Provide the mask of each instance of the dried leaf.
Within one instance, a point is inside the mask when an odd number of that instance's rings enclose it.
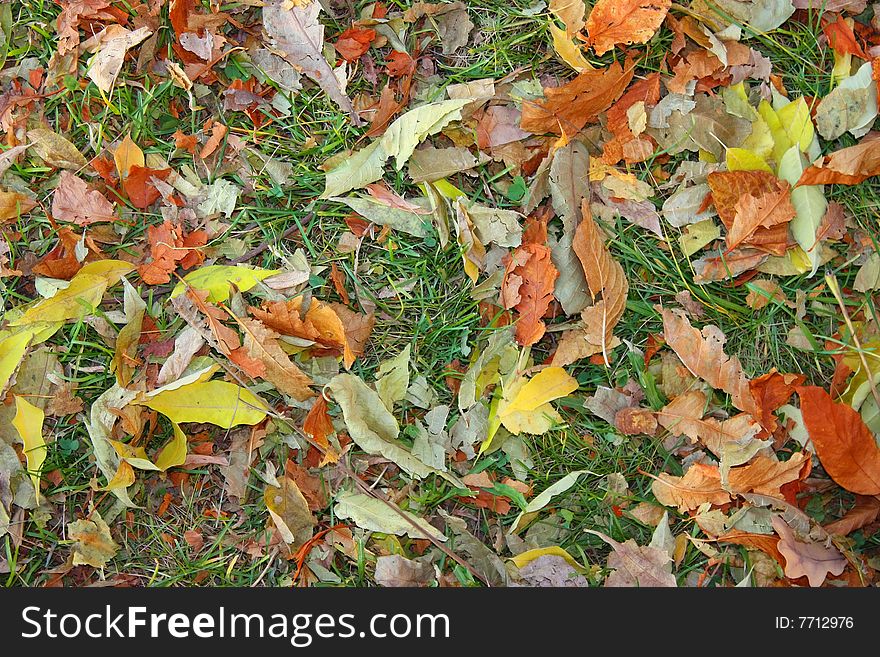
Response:
[[[27,131],[27,137],[32,142],[30,147],[35,151],[38,156],[51,166],[65,169],[78,170],[85,168],[88,162],[77,147],[64,137],[50,130],[39,128]]]
[[[288,544],[290,550],[295,550],[312,537],[312,529],[317,522],[310,511],[307,501],[294,481],[290,478],[285,476],[279,482],[281,487],[267,486],[264,495],[264,501],[275,525],[279,531],[284,542]]]
[[[334,511],[337,518],[350,520],[363,529],[401,536],[405,535],[417,539],[428,539],[429,537],[441,542],[446,541],[446,536],[423,519],[419,518],[408,512],[400,509],[392,503],[383,501],[361,493],[346,491],[337,496]]]
[[[82,226],[100,222],[112,222],[117,220],[112,203],[102,194],[84,181],[68,171],[62,171],[59,177],[59,182],[53,195],[52,208],[52,214],[55,219],[61,221],[69,221]]]
[[[97,510],[92,510],[88,518],[72,522],[67,525],[67,534],[74,542],[72,548],[74,565],[88,565],[98,568],[103,568],[116,554],[119,548],[111,536],[110,529]]]
[[[523,245],[504,257],[505,273],[501,288],[501,301],[504,308],[517,310],[519,317],[516,327],[516,338],[518,343],[523,346],[531,345],[539,341],[544,335],[546,327],[542,319],[553,300],[553,289],[558,273],[552,262],[550,248],[541,244],[530,243]]]
[[[792,221],[796,214],[787,184],[779,191],[765,192],[759,196],[747,195],[742,196],[735,206],[736,213],[727,236],[727,247],[732,250],[750,238],[760,228],[769,228]]]
[[[633,539],[620,543],[600,532],[586,529],[585,532],[595,535],[611,546],[613,551],[608,558],[608,567],[615,570],[605,581],[605,587],[677,587],[676,578],[671,574],[672,559],[666,552],[654,547],[637,545]]]
[[[276,49],[292,65],[303,72],[315,81],[341,109],[348,113],[353,124],[358,125],[362,123],[340,85],[338,80],[323,54],[324,36],[324,26],[319,22],[318,17],[321,11],[321,4],[316,0],[296,3],[292,7],[283,2],[276,0],[263,7],[263,27]]]
[[[597,55],[601,55],[619,45],[627,45],[635,43],[647,43],[661,25],[671,5],[671,0],[599,0],[594,5],[586,22],[586,28],[588,35],[588,44],[593,47]]]
[[[549,8],[552,14],[561,20],[565,26],[567,35],[571,37],[577,34],[584,27],[585,5],[584,0],[550,0],[549,4]]]
[[[430,563],[424,561],[408,559],[400,555],[393,555],[381,556],[377,557],[374,579],[377,584],[384,587],[420,587],[427,586],[434,580],[434,569]]]
[[[659,502],[664,505],[678,507],[679,511],[684,512],[696,509],[703,504],[722,505],[731,501],[731,495],[722,488],[720,472],[717,467],[704,464],[696,463],[689,468],[682,478],[662,473],[652,482],[652,491]]]
[[[260,375],[275,386],[279,391],[292,397],[298,401],[303,401],[314,396],[313,392],[309,387],[314,382],[291,361],[278,342],[279,334],[265,326],[261,321],[254,319],[243,318],[238,320],[244,334],[243,345],[250,357],[259,361],[264,367],[264,373]]]
[[[819,460],[830,477],[841,486],[849,491],[863,495],[880,495],[880,451],[873,433],[867,428],[858,412],[847,404],[834,401],[826,391],[817,386],[803,386],[796,389],[801,401],[803,419]]]
[[[875,175],[880,175],[880,132],[870,132],[855,146],[841,149],[823,157],[819,162],[812,165],[805,170],[797,181],[797,186],[808,185],[836,184],[855,185]]]
[[[829,547],[813,542],[808,543],[798,540],[791,528],[781,517],[775,515],[772,519],[773,526],[780,538],[777,548],[785,560],[785,573],[788,578],[796,578],[806,576],[811,587],[820,587],[828,574],[840,575],[848,563],[845,557],[834,547]]]

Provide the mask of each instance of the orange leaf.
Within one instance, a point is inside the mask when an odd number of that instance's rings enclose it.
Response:
[[[759,410],[757,417],[761,424],[769,433],[773,433],[776,429],[778,422],[774,412],[788,401],[796,388],[804,383],[806,376],[799,374],[782,374],[774,370],[749,382],[750,389]]]
[[[875,521],[880,513],[880,499],[873,496],[860,496],[856,495],[856,505],[845,514],[843,518],[822,527],[830,534],[844,536],[863,527]]]
[[[630,82],[634,73],[634,62],[628,59],[624,68],[617,61],[605,69],[596,69],[583,72],[567,84],[560,87],[545,89],[545,99],[540,101],[527,101],[523,103],[521,125],[522,129],[536,134],[549,133],[562,135],[569,138],[578,132],[588,123],[598,122],[600,114],[609,108],[614,101],[618,99]]]
[[[516,330],[516,340],[522,346],[532,345],[543,337],[546,327],[542,319],[553,300],[554,283],[559,274],[552,262],[550,249],[543,244],[529,243],[523,245],[504,257],[503,261],[506,267],[501,289],[501,301],[506,309],[514,309],[520,314]]]
[[[728,250],[732,250],[751,237],[760,228],[770,228],[787,223],[796,216],[796,211],[791,202],[789,186],[782,181],[783,190],[764,192],[760,196],[746,195],[742,196],[735,205],[735,216],[727,236],[727,242]]]
[[[796,389],[801,401],[801,409],[806,428],[823,468],[834,481],[847,490],[864,495],[880,495],[880,452],[873,434],[864,423],[858,412],[847,404],[835,402],[824,389],[814,386],[803,386]]]
[[[597,55],[601,55],[619,45],[626,45],[636,43],[646,43],[655,33],[662,23],[671,5],[671,0],[598,0],[592,9],[586,23],[586,29],[589,36],[587,42],[595,51]]]
[[[854,185],[876,175],[880,175],[880,132],[872,131],[854,146],[838,150],[824,157],[818,165],[814,164],[805,170],[795,186],[806,185],[839,184]]]
[[[718,467],[700,463],[694,463],[681,478],[663,473],[652,483],[652,491],[659,502],[666,506],[677,506],[681,512],[695,509],[705,503],[709,503],[713,505],[722,505],[731,501],[731,495],[722,488]]]
[[[605,244],[604,237],[591,215],[589,202],[585,199],[582,203],[582,219],[575,232],[572,243],[572,248],[581,264],[597,311],[595,317],[601,323],[592,331],[601,337],[603,355],[608,365],[608,346],[614,328],[622,316],[625,309],[628,290],[628,283],[622,266],[613,259]],[[599,312],[597,298],[601,293],[601,312]]]
[[[376,38],[377,34],[375,30],[362,28],[353,27],[346,30],[340,34],[335,45],[336,50],[342,58],[349,62],[357,60],[368,50],[371,44]]]
[[[733,172],[713,172],[708,175],[707,180],[712,192],[712,199],[719,216],[729,233],[733,231],[739,211],[738,205],[745,196],[761,197],[769,192],[781,192],[787,189],[787,184],[769,173],[762,171],[737,171]],[[742,218],[738,221],[744,226],[737,231],[744,233],[744,237],[737,235],[740,239],[729,248],[741,243],[778,255],[784,255],[788,241],[788,227],[783,223],[772,225],[768,228],[761,226],[760,222],[764,217],[758,217],[759,222],[751,232],[747,232],[748,222],[744,223]]]
[[[756,417],[758,409],[749,387],[749,381],[743,372],[739,359],[735,356],[728,357],[723,350],[725,337],[718,327],[711,325],[705,326],[701,332],[692,326],[683,311],[655,307],[663,314],[664,338],[668,346],[675,351],[686,367],[695,375],[701,378],[715,388],[719,388],[730,394],[733,406]]]
[[[303,426],[303,431],[308,435],[321,447],[325,449],[329,447],[329,443],[327,437],[335,431],[335,430],[328,412],[328,403],[324,397],[320,394],[306,416]]]
[[[160,194],[151,180],[154,177],[164,181],[172,173],[170,169],[157,170],[135,165],[130,168],[127,178],[123,182],[123,187],[132,205],[139,209],[146,209],[159,198]]]
[[[809,454],[802,452],[794,454],[788,461],[778,461],[762,454],[757,456],[752,462],[740,467],[732,468],[729,475],[729,489],[732,493],[741,494],[753,493],[782,499],[784,496],[780,490],[783,485],[799,480],[805,466],[809,466]]]

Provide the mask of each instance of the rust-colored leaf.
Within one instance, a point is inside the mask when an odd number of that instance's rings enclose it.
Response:
[[[808,468],[809,455],[802,452],[794,454],[788,461],[779,461],[764,455],[760,454],[751,462],[740,467],[732,468],[729,475],[729,489],[732,493],[741,494],[754,493],[779,498],[784,497],[780,490],[783,485],[798,480],[806,464]]]
[[[571,137],[578,132],[588,123],[598,122],[600,114],[606,110],[619,98],[630,82],[634,73],[634,62],[628,59],[623,66],[616,62],[604,69],[587,70],[568,83],[560,87],[545,89],[545,99],[541,101],[527,101],[523,103],[521,127],[525,130],[536,134],[551,133]]]
[[[501,289],[501,300],[505,309],[516,309],[519,315],[516,331],[517,342],[523,346],[533,345],[543,337],[546,327],[542,319],[554,298],[553,291],[558,272],[553,264],[549,247],[542,244],[530,243],[521,246],[511,253],[505,256],[504,261],[506,267]]]
[[[873,496],[866,496],[856,495],[856,503],[843,517],[836,521],[824,526],[825,531],[832,535],[845,536],[874,522],[880,514],[880,498]]]
[[[595,305],[601,294],[601,311],[596,319],[600,319],[600,325],[595,327],[594,332],[601,336],[603,356],[608,365],[608,348],[614,328],[622,316],[625,309],[628,290],[628,284],[625,273],[621,265],[613,259],[604,241],[604,236],[591,216],[589,203],[585,199],[582,203],[582,219],[575,232],[571,246],[583,268],[589,289]]]
[[[824,389],[814,386],[803,386],[796,389],[801,401],[801,409],[805,425],[820,462],[830,477],[842,487],[852,492],[864,495],[880,495],[880,452],[873,434],[864,423],[859,413],[847,404],[834,401]]]
[[[335,44],[335,48],[341,57],[347,61],[352,62],[360,58],[369,48],[372,43],[376,38],[377,34],[375,30],[367,28],[350,27],[339,35]]]
[[[238,320],[243,331],[244,339],[243,347],[251,358],[255,359],[263,364],[264,372],[260,376],[274,385],[279,391],[292,397],[298,401],[303,401],[314,396],[314,392],[309,387],[313,381],[295,365],[281,347],[278,341],[279,334],[265,326],[261,321],[255,319],[243,318]]]
[[[729,250],[735,248],[753,236],[756,231],[761,228],[771,229],[776,226],[786,224],[795,217],[796,211],[791,202],[789,185],[781,180],[782,189],[763,193],[759,196],[747,195],[742,196],[736,204],[734,220],[727,235],[727,245]]]
[[[769,433],[773,433],[778,425],[778,421],[774,413],[778,408],[787,403],[797,387],[803,385],[806,378],[803,374],[787,374],[779,373],[774,368],[771,372],[751,380],[749,384],[751,392],[757,406],[759,413],[756,417],[762,425]]]
[[[797,186],[806,185],[838,184],[855,185],[873,176],[880,175],[880,132],[874,131],[865,136],[859,143],[851,147],[841,149],[823,157],[819,164],[814,164],[805,170],[797,182]]]
[[[666,16],[671,5],[671,0],[598,0],[591,10],[586,22],[588,37],[587,43],[592,46],[597,55],[601,55],[619,45],[626,45],[636,43],[646,43],[654,35]]]
[[[696,463],[690,467],[682,478],[662,473],[653,481],[652,490],[655,496],[660,503],[667,506],[674,506],[683,512],[695,509],[703,504],[722,505],[732,500],[730,494],[722,488],[720,474],[718,467],[700,463]]]
[[[152,181],[154,177],[164,181],[171,173],[171,169],[153,169],[135,165],[130,168],[127,178],[123,182],[123,187],[132,205],[141,210],[146,209],[161,196]]]

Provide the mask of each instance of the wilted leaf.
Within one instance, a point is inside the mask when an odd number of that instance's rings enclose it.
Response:
[[[875,496],[856,496],[856,505],[849,510],[842,518],[822,527],[829,535],[845,536],[874,522],[880,514],[880,500]]]
[[[726,338],[717,326],[709,325],[705,326],[702,332],[692,326],[686,315],[680,310],[662,308],[655,307],[663,315],[664,337],[667,345],[673,349],[688,369],[695,375],[703,379],[713,387],[721,389],[730,394],[733,405],[741,410],[755,415],[757,411],[754,399],[749,388],[749,382],[742,370],[739,359],[735,356],[727,356],[723,350]]]
[[[672,559],[666,552],[650,546],[638,546],[632,538],[621,544],[601,532],[586,529],[585,532],[598,536],[614,550],[608,557],[608,567],[615,570],[605,581],[605,587],[677,587],[676,578],[671,574]]]
[[[141,27],[135,30],[128,30],[117,24],[107,26],[104,30],[81,44],[84,50],[95,53],[89,60],[87,68],[87,75],[105,95],[110,93],[121,70],[127,50],[143,41],[153,33],[148,27]]]
[[[417,539],[433,538],[438,541],[446,541],[445,535],[424,520],[389,503],[358,492],[344,491],[337,496],[334,511],[337,518],[350,520],[363,529],[401,536],[405,535]]]
[[[34,208],[37,204],[31,199],[23,194],[16,192],[9,192],[0,190],[0,222],[14,221]]]
[[[312,529],[316,523],[305,498],[295,482],[285,475],[279,482],[281,487],[267,486],[264,493],[264,501],[276,527],[279,531],[284,542],[288,544],[290,549],[294,550],[310,539],[312,535]]]
[[[628,59],[623,67],[617,62],[604,69],[589,70],[582,73],[572,81],[560,87],[545,89],[545,99],[540,101],[524,101],[523,106],[521,128],[536,134],[551,133],[558,134],[569,138],[578,132],[589,122],[597,122],[600,114],[609,108],[613,102],[619,98],[633,77],[634,63]]]
[[[65,169],[78,170],[87,166],[87,161],[78,148],[64,137],[50,130],[38,128],[28,131],[27,136],[31,142],[31,147],[39,157],[51,166]]]
[[[572,40],[565,30],[558,28],[552,20],[547,24],[552,36],[553,47],[559,57],[574,70],[580,73],[587,70],[592,70],[593,66],[588,62],[584,56],[580,46]]]
[[[515,520],[512,526],[514,532],[520,531],[532,516],[527,516],[527,514],[535,514],[543,509],[551,502],[553,498],[570,490],[577,482],[583,474],[594,474],[587,470],[577,470],[569,473],[559,480],[547,488],[529,502],[526,507]]]
[[[552,14],[561,20],[565,26],[566,32],[569,36],[574,36],[584,27],[585,5],[584,0],[550,0],[549,4],[549,8]]]
[[[797,186],[806,185],[839,184],[854,185],[880,173],[880,132],[870,132],[855,146],[841,149],[823,157],[819,162],[812,165],[805,170],[797,182]]]
[[[503,415],[515,411],[531,411],[548,402],[568,395],[579,387],[578,382],[561,367],[549,367],[544,369],[532,378],[524,385],[520,389],[509,405],[499,414]]]
[[[126,135],[114,151],[113,155],[118,175],[120,180],[125,180],[133,167],[138,167],[142,168],[146,167],[144,152],[134,143],[129,134]]]
[[[830,477],[841,486],[852,492],[864,495],[880,495],[880,450],[873,434],[865,425],[858,412],[845,403],[835,402],[824,389],[814,386],[804,386],[796,389],[801,401],[801,410],[804,422],[821,464]]]

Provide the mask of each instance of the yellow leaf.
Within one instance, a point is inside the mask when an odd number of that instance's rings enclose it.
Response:
[[[743,148],[728,148],[726,152],[726,162],[728,171],[754,171],[759,170],[773,173],[771,167],[760,157],[754,153]]]
[[[17,192],[8,192],[0,190],[0,221],[16,220],[20,216],[27,213],[37,205],[26,196]]]
[[[806,152],[814,138],[814,128],[809,108],[804,98],[800,97],[776,111],[781,124],[792,144],[797,144],[801,152]]]
[[[450,200],[454,200],[465,195],[465,193],[450,183],[445,179],[441,179],[432,183],[436,190],[445,198]]]
[[[515,556],[510,559],[517,567],[521,569],[531,562],[540,557],[549,555],[562,557],[573,568],[582,574],[588,571],[565,550],[559,546],[548,546],[548,547],[532,549]]]
[[[548,367],[537,374],[524,385],[520,389],[509,405],[501,413],[502,417],[516,411],[532,411],[548,402],[568,395],[579,387],[577,380],[572,377],[561,367]]]
[[[105,487],[96,489],[102,491],[111,491],[122,488],[123,489],[127,488],[133,484],[135,480],[135,475],[133,467],[129,463],[123,459],[119,463],[116,473],[113,478]]]
[[[778,164],[784,154],[793,144],[788,134],[782,124],[779,117],[767,100],[763,100],[759,103],[758,112],[769,128],[774,143],[773,150],[773,158]]]
[[[108,526],[97,511],[93,509],[88,518],[70,523],[67,527],[67,534],[73,541],[73,565],[79,565],[87,564],[97,568],[105,566],[108,561],[114,557],[119,547],[113,540]]]
[[[742,143],[741,147],[752,152],[759,157],[766,161],[773,154],[775,142],[771,130],[767,123],[761,116],[757,114],[752,122],[752,128],[751,132]]]
[[[126,135],[115,151],[114,158],[120,180],[125,180],[132,166],[145,167],[145,158],[141,149],[131,140],[130,135]]]
[[[264,496],[265,503],[275,525],[284,541],[294,550],[312,537],[312,529],[316,522],[302,493],[294,481],[288,477],[284,477],[280,482],[280,487],[268,486],[265,491]]]
[[[87,264],[72,278],[68,287],[58,291],[53,297],[40,301],[32,306],[17,319],[10,322],[11,326],[27,325],[36,322],[54,322],[80,318],[91,312],[99,305],[108,286],[115,284],[126,273],[132,270],[133,266],[126,262],[114,260],[104,260]]]
[[[558,28],[551,19],[548,25],[553,39],[553,46],[556,52],[563,61],[576,71],[580,73],[594,68],[585,58],[582,51],[578,45],[571,40],[564,30]]]
[[[161,471],[165,471],[169,469],[183,464],[186,460],[188,443],[185,435],[177,423],[172,422],[174,437],[160,452],[157,456],[156,461],[156,465]]]
[[[226,301],[230,295],[230,283],[234,283],[240,291],[245,292],[254,287],[257,283],[270,276],[277,274],[281,270],[268,270],[259,268],[251,269],[244,267],[221,265],[210,265],[196,270],[184,277],[185,283],[195,288],[209,291],[207,301],[216,303]],[[185,291],[186,286],[183,282],[179,282],[172,291],[171,298],[175,298]]]
[[[134,402],[148,407],[164,415],[174,422],[204,422],[213,424],[227,429],[241,424],[252,425],[259,423],[266,417],[267,407],[261,400],[248,390],[235,384],[218,380],[191,384],[167,391],[151,397]]]
[[[132,466],[141,470],[154,471],[159,469],[149,458],[146,453],[144,447],[134,447],[120,441],[112,440],[108,440],[118,455]]]
[[[851,77],[852,59],[852,53],[842,53],[835,50],[833,53],[834,59],[834,65],[831,74],[831,81],[833,87],[849,77]]]
[[[24,331],[11,335],[0,341],[0,394],[4,391],[11,378],[24,356],[33,337],[33,333],[28,331]]]
[[[12,422],[24,445],[24,451],[27,461],[28,470],[35,489],[36,500],[39,505],[40,499],[40,472],[46,457],[47,449],[45,440],[42,434],[44,415],[43,410],[33,405],[21,396],[15,396],[16,412]]]

